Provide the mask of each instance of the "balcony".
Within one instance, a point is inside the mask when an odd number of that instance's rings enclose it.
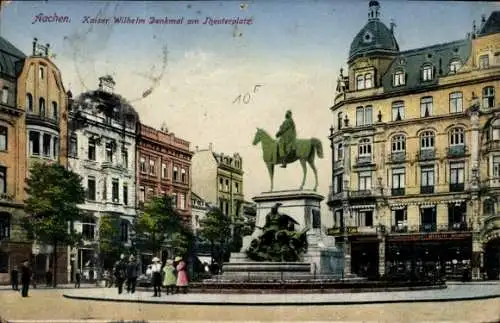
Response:
[[[332,189],[330,189],[329,197],[329,201],[339,201],[347,198],[347,191],[343,191],[337,192]]]
[[[420,194],[433,194],[434,192],[434,186],[421,186],[420,189]]]
[[[29,125],[34,125],[52,129],[58,131],[59,131],[59,120],[38,115],[38,114],[27,113],[26,116],[26,124]]]
[[[492,151],[496,151],[500,150],[500,140],[491,140],[493,141],[488,141],[485,146],[486,153],[487,152]]]
[[[360,166],[373,164],[372,163],[372,157],[371,155],[369,156],[358,156],[356,159],[356,166]]]
[[[392,188],[391,191],[391,195],[394,196],[401,196],[405,195],[405,188]]]
[[[425,223],[419,226],[419,232],[435,232],[437,231],[437,227],[436,223]]]
[[[471,229],[467,223],[465,222],[451,222],[453,223],[449,223],[448,228],[449,231],[470,231]]]
[[[408,233],[408,225],[395,225],[391,227],[391,232],[396,233]]]
[[[389,158],[390,162],[395,163],[404,163],[406,160],[406,153],[404,152],[394,152],[389,155]]]
[[[436,158],[436,152],[434,148],[430,149],[421,149],[417,154],[417,158],[419,161],[423,161],[432,160]]]
[[[344,166],[344,160],[342,159],[343,160],[338,160],[334,161],[333,168],[336,169],[343,168]]]
[[[360,198],[372,196],[372,190],[370,189],[368,190],[353,190],[349,192],[349,197],[352,198]]]
[[[447,151],[447,157],[450,158],[455,158],[464,157],[466,153],[466,146],[464,145],[458,145],[454,146],[450,146]]]
[[[456,183],[452,184],[449,184],[449,191],[452,192],[463,192],[465,187],[464,188],[464,183]]]

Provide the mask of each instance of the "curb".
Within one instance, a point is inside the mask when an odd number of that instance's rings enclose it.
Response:
[[[93,301],[115,302],[124,303],[138,303],[164,305],[175,305],[214,306],[212,305],[221,306],[318,306],[341,305],[347,306],[352,305],[386,304],[395,303],[408,303],[451,302],[482,300],[500,298],[500,293],[490,295],[465,297],[445,299],[413,299],[391,300],[369,301],[362,301],[344,302],[340,301],[324,302],[270,302],[262,303],[240,302],[223,302],[215,301],[211,302],[189,301],[169,301],[135,300],[103,298],[98,297],[78,296],[63,294],[63,297],[70,299]]]

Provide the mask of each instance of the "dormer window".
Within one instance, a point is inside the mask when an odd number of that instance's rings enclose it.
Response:
[[[364,77],[363,75],[359,75],[356,77],[357,83],[357,90],[361,90],[364,89]]]
[[[489,56],[490,55],[487,54],[479,56],[479,67],[480,69],[484,69],[489,67]]]
[[[373,74],[372,72],[368,72],[370,73],[361,74],[356,77],[357,89],[357,90],[361,90],[366,89],[373,88],[374,84],[373,83]]]
[[[425,81],[429,81],[433,79],[433,66],[431,65],[425,65],[422,69],[422,80]]]
[[[373,87],[373,75],[371,73],[367,73],[367,75],[366,73],[364,77],[365,83],[365,88],[368,89]]]
[[[395,87],[405,85],[405,75],[404,71],[400,70],[399,70],[395,72],[393,78],[393,84]]]
[[[454,74],[455,73],[460,69],[462,65],[460,61],[461,60],[452,60],[450,63],[450,73]]]

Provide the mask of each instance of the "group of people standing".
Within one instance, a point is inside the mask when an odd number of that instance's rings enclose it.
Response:
[[[181,257],[176,257],[175,260],[169,259],[166,262],[162,267],[162,265],[159,258],[155,257],[152,260],[153,263],[151,267],[151,282],[153,287],[154,293],[153,297],[160,297],[162,286],[166,289],[167,295],[177,293],[182,289],[183,293],[187,293],[188,281],[187,266]]]
[[[21,293],[22,297],[28,297],[28,292],[32,277],[32,271],[29,265],[28,259],[22,263],[20,274],[21,282]],[[11,282],[13,290],[19,291],[19,272],[16,265],[11,272]]]
[[[113,272],[115,279],[115,284],[118,289],[118,294],[122,294],[123,290],[123,285],[126,281],[126,287],[127,293],[135,293],[135,289],[137,281],[139,270],[139,265],[133,255],[130,256],[128,263],[126,263],[124,255],[122,255],[120,260],[116,263],[114,267]]]

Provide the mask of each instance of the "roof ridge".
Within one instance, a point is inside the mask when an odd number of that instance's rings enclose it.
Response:
[[[425,50],[434,49],[432,48],[437,48],[450,45],[463,43],[467,41],[469,41],[469,39],[465,38],[466,39],[457,40],[449,42],[445,42],[431,45],[417,48],[410,49],[402,51],[400,51],[400,55],[404,55],[408,54],[415,53]]]

